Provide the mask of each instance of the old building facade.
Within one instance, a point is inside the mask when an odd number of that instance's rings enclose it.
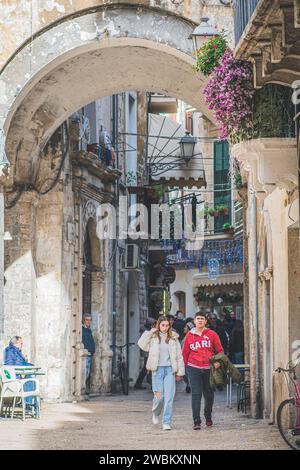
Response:
[[[96,210],[100,203],[113,201],[118,193],[123,193],[122,177],[126,187],[126,170],[121,163],[124,156],[118,148],[120,167],[104,164],[91,152],[76,143],[76,126],[85,122],[82,117],[97,111],[97,105],[87,105],[101,98],[127,90],[144,91],[162,91],[191,103],[212,121],[212,115],[204,103],[201,91],[205,79],[193,71],[192,43],[188,38],[200,16],[206,13],[221,27],[231,25],[231,13],[221,2],[212,0],[205,5],[167,2],[163,7],[153,4],[89,2],[21,2],[6,2],[1,7],[3,16],[13,20],[1,27],[2,46],[1,55],[1,143],[3,161],[5,152],[10,165],[8,176],[2,166],[1,190],[5,192],[6,211],[4,216],[1,191],[1,226],[12,235],[12,241],[5,243],[5,277],[1,275],[1,298],[2,346],[14,334],[23,334],[28,355],[47,371],[43,385],[45,398],[52,400],[82,399],[84,392],[84,368],[86,352],[81,342],[81,319],[84,310],[92,312],[94,336],[99,353],[94,362],[92,389],[95,393],[109,392],[111,388],[112,345],[137,340],[140,322],[147,314],[144,273],[121,273],[121,246],[112,266],[110,262],[117,249],[113,242],[100,242],[96,236]],[[128,109],[122,101],[126,94],[119,96],[119,130],[128,132]],[[136,171],[143,174],[142,139],[137,138]],[[135,381],[139,360],[132,351],[130,377]],[[141,93],[137,99],[139,110],[146,107]],[[113,117],[101,104],[103,120]],[[129,327],[124,311],[131,315],[133,328]],[[136,128],[143,129],[143,119],[137,119]],[[98,123],[95,116],[90,125]]]
[[[295,361],[299,354],[300,320],[299,307],[299,190],[297,141],[294,130],[297,119],[297,105],[289,114],[284,112],[292,106],[293,88],[297,89],[299,53],[299,2],[267,1],[251,1],[246,4],[240,1],[234,1],[236,46],[235,57],[250,60],[253,64],[255,88],[264,91],[271,83],[280,93],[284,86],[289,100],[278,99],[276,106],[282,105],[281,117],[284,116],[284,122],[268,136],[262,134],[260,138],[237,144],[232,147],[232,154],[241,164],[243,181],[248,183],[248,189],[242,189],[245,206],[246,238],[246,247],[248,254],[245,264],[249,300],[245,305],[249,322],[250,349],[248,357],[251,367],[252,413],[271,420],[275,419],[277,406],[288,394],[286,383],[273,372],[277,366],[285,367],[291,360]],[[272,123],[271,107],[268,121]]]

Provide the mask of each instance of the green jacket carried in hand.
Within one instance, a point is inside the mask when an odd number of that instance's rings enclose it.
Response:
[[[242,379],[242,376],[240,372],[230,361],[226,355],[222,354],[218,354],[210,358],[211,367],[210,370],[210,387],[214,390],[216,389],[221,391],[228,382],[228,376],[230,376],[233,382],[240,383]],[[215,361],[220,363],[220,367],[216,369],[214,366]]]

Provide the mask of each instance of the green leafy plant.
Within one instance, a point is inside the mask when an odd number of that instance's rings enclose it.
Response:
[[[206,218],[207,219],[210,214],[209,215],[209,210],[210,209],[206,208],[204,210],[204,218]]]
[[[223,229],[224,233],[229,233],[233,234],[234,232],[234,227],[229,223],[224,223],[223,225]]]
[[[219,214],[221,214],[228,215],[229,213],[229,209],[227,205],[221,204],[216,207],[217,211],[218,209]]]
[[[196,70],[202,72],[206,76],[210,75],[210,74],[219,63],[221,58],[228,47],[228,43],[223,30],[220,35],[213,37],[204,43],[202,47],[198,50],[197,57]]]
[[[235,187],[238,189],[243,187],[243,184],[241,174],[239,171],[237,171],[234,176],[235,182]]]
[[[292,96],[293,90],[288,87],[276,84],[269,84],[255,91],[253,98],[253,123],[252,138],[269,137],[277,137],[282,138],[295,136],[295,127],[293,119],[294,115],[294,105],[292,101]]]
[[[158,185],[154,185],[153,188],[155,191],[155,193],[157,198],[160,199],[164,196],[165,192],[165,187],[161,184],[156,184]]]

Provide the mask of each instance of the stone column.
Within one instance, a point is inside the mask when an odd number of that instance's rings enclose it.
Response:
[[[24,192],[16,205],[5,211],[5,226],[12,236],[12,240],[7,246],[5,254],[5,275],[6,283],[4,289],[4,339],[6,344],[12,336],[17,335],[23,336],[24,342],[24,352],[33,362],[35,359],[35,342],[33,336],[35,308],[36,282],[35,247],[36,225],[36,208],[38,201],[37,193]]]
[[[4,238],[3,240],[4,234],[4,196],[3,189],[0,185],[0,354],[4,345],[4,300],[3,294],[4,286]]]
[[[68,396],[68,385],[65,379],[65,371],[69,366],[68,359],[71,353],[66,347],[69,332],[68,303],[66,299],[69,295],[65,284],[62,247],[63,226],[63,192],[56,188],[46,195],[41,197],[36,216],[36,238],[35,261],[37,274],[34,325],[35,353],[36,361],[46,372],[46,378],[42,381],[45,397],[49,400],[65,400]]]
[[[93,335],[95,342],[96,350],[93,359],[91,381],[91,391],[94,393],[100,393],[102,389],[103,377],[102,369],[103,353],[104,336],[103,325],[103,316],[104,284],[104,277],[102,272],[92,272],[92,325]]]
[[[104,245],[105,267],[105,272],[103,298],[103,339],[102,362],[102,380],[103,378],[102,392],[106,393],[111,391],[111,385],[112,359],[113,353],[110,347],[112,339],[112,314],[113,316],[112,307],[112,271],[108,264],[108,261],[110,257],[110,241],[105,241],[103,245]]]

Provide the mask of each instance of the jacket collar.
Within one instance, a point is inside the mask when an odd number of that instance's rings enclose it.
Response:
[[[172,339],[178,339],[179,337],[179,335],[176,331],[172,330],[172,336],[171,334]],[[155,334],[154,332],[152,336],[156,335]]]
[[[195,334],[201,337],[202,337],[202,335],[206,333],[206,332],[210,329],[205,327],[203,331],[201,332],[203,333],[198,332],[196,328],[196,327],[192,328],[190,331],[190,333]]]

